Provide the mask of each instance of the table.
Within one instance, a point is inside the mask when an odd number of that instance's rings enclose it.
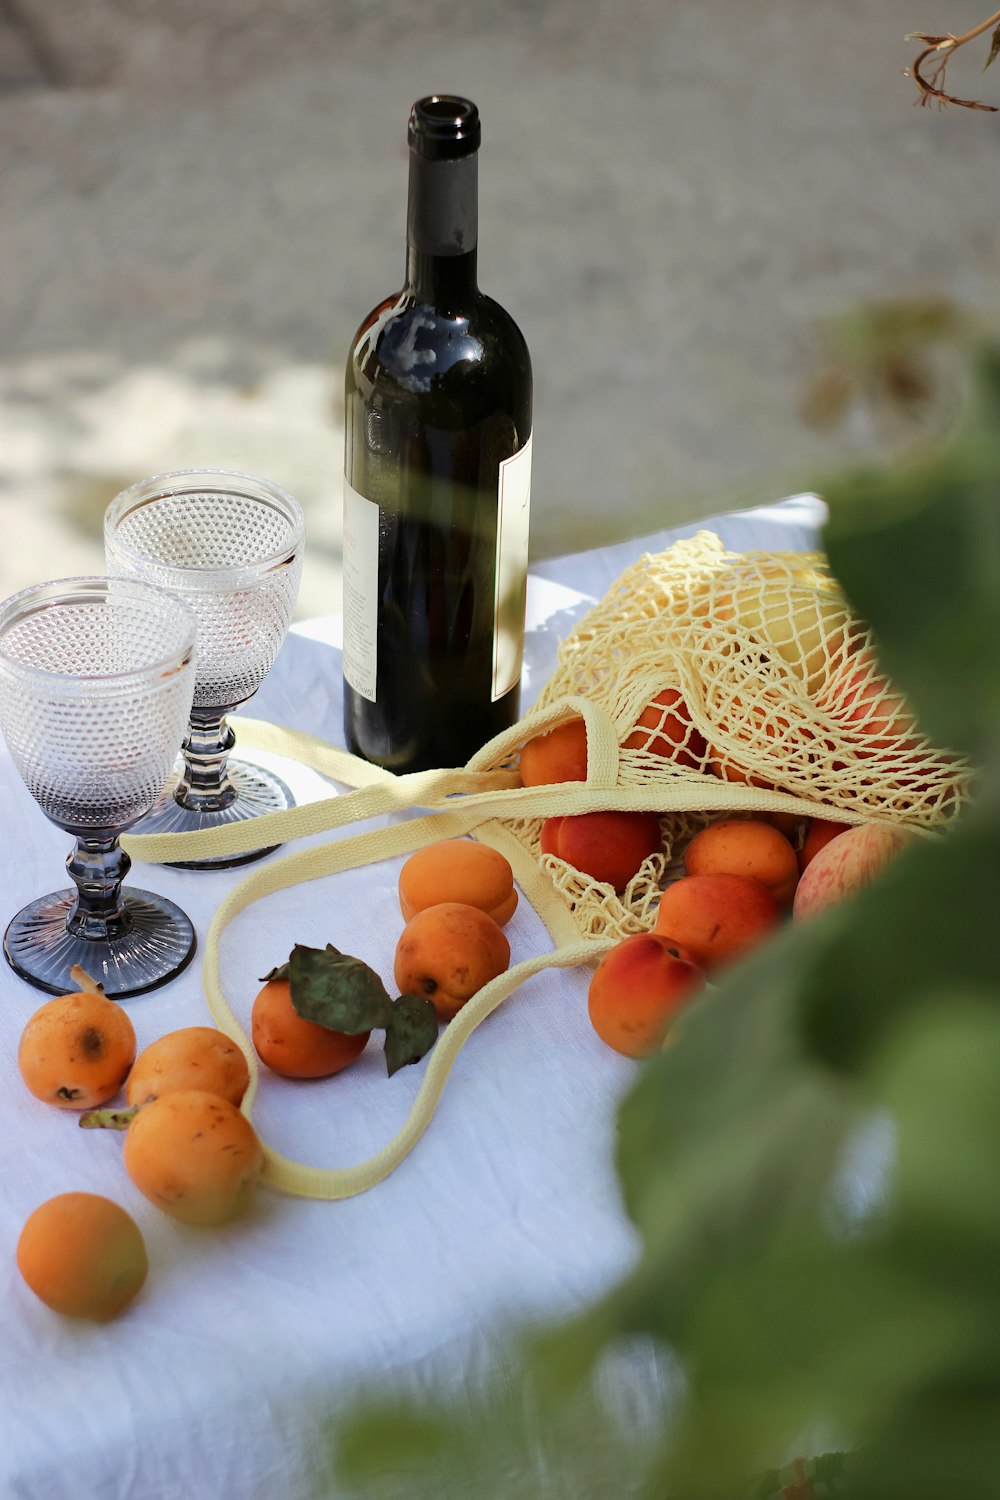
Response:
[[[4,1334],[0,1376],[0,1498],[22,1500],[309,1500],[332,1494],[312,1472],[322,1450],[316,1426],[362,1383],[390,1377],[404,1387],[475,1379],[512,1327],[567,1315],[590,1303],[633,1265],[638,1240],[622,1209],[613,1164],[615,1107],[637,1066],[603,1046],[586,1022],[587,970],[550,970],[530,980],[475,1032],[461,1054],[427,1135],[388,1179],[360,1197],[330,1204],[260,1191],[249,1218],[215,1231],[182,1225],[161,1214],[134,1189],[124,1170],[118,1133],[80,1131],[75,1115],[54,1110],[29,1096],[15,1067],[19,1031],[44,998],[0,963],[0,1288]],[[151,1273],[139,1298],[116,1323],[102,1326],[58,1318],[32,1296],[17,1273],[13,1252],[26,1215],[47,1197],[72,1189],[112,1196],[134,1216],[146,1239]],[[228,991],[244,1027],[261,977],[298,942],[321,947],[327,940],[364,958],[391,985],[392,955],[400,928],[396,860],[281,892],[241,914],[223,934],[221,958]],[[814,496],[802,496],[619,545],[537,564],[530,577],[523,706],[530,707],[554,666],[557,644],[632,560],[706,527],[736,550],[816,548],[825,508]],[[422,1064],[388,1078],[374,1042],[343,1076],[303,1083],[263,1076],[254,1121],[267,1143],[299,1160],[334,1167],[364,1160],[396,1133],[417,1090]],[[342,743],[338,617],[296,625],[249,712]],[[5,834],[2,924],[27,900],[59,885],[68,840],[44,819],[1,750],[0,796]],[[196,961],[160,991],[127,1001],[140,1047],[172,1028],[209,1022]],[[219,900],[247,871],[191,872],[136,864],[129,879],[169,895],[188,911],[202,940]],[[523,901],[507,929],[515,961],[552,947],[539,917]],[[281,766],[300,798],[331,795],[331,786],[306,768]]]

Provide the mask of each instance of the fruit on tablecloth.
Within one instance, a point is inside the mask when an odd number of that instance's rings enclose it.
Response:
[[[27,1218],[17,1245],[17,1266],[27,1285],[46,1305],[58,1313],[105,1322],[121,1313],[141,1290],[147,1276],[148,1262],[144,1241],[138,1226],[125,1210],[107,1197],[86,1192],[66,1192],[41,1203]]]
[[[809,823],[803,842],[798,854],[800,873],[804,871],[807,866],[821,849],[834,838],[852,826],[846,823],[820,818],[812,818]]]
[[[135,1186],[157,1207],[170,1216],[191,1224],[213,1226],[232,1220],[248,1206],[263,1165],[263,1151],[252,1125],[239,1109],[217,1095],[203,1090],[181,1090],[165,1094],[140,1108],[125,1133],[124,1165]]]
[[[642,1058],[660,1047],[674,1017],[704,983],[702,968],[677,956],[671,940],[652,932],[628,935],[605,955],[592,976],[588,991],[588,1011],[592,1026],[602,1041],[620,1053],[633,1058]]]
[[[660,901],[654,930],[672,939],[688,950],[697,962],[710,969],[737,958],[767,938],[781,923],[781,908],[773,893],[757,880],[743,875],[721,873],[683,876],[667,885]]]
[[[359,1057],[368,1042],[370,1031],[351,1034],[335,1030],[299,1015],[292,1002],[290,982],[287,977],[273,977],[268,979],[254,1000],[251,1015],[252,1042],[258,1055],[268,1068],[285,1077],[305,1079],[327,1077],[342,1071]]]
[[[490,916],[475,906],[454,902],[439,904],[417,913],[406,925],[397,943],[394,961],[394,977],[401,992],[429,998],[441,1022],[450,1020],[477,991],[508,968],[510,960],[510,945],[504,933]]]
[[[64,1109],[83,1110],[105,1103],[119,1092],[136,1057],[136,1036],[131,1020],[121,1005],[107,997],[82,970],[74,968],[70,973],[82,989],[48,1001],[32,1014],[22,1031],[18,1052],[18,1066],[25,1084],[35,1097]]]
[[[216,1028],[205,1026],[191,1026],[171,1031],[153,1041],[140,1052],[125,1082],[126,1101],[129,1106],[141,1105],[167,1092],[193,1088],[215,1093],[239,1106],[249,1084],[249,1067],[244,1053],[236,1043]]]
[[[471,839],[460,838],[437,841],[411,854],[400,870],[398,888],[401,912],[405,921],[427,907],[445,902],[461,902],[480,907],[502,927],[513,915],[518,899],[510,863],[500,852],[485,844]]]
[[[671,686],[656,695],[639,716],[635,728],[623,742],[623,749],[640,749],[666,758],[685,768],[699,769],[703,763],[707,747],[704,737],[693,725],[689,710],[680,691]]]
[[[622,892],[646,859],[661,848],[662,839],[658,816],[650,812],[597,811],[548,819],[542,828],[541,843],[542,851],[552,853],[593,880],[611,885],[618,893]]]
[[[582,717],[574,717],[548,731],[529,740],[521,749],[519,761],[522,784],[528,786],[574,781],[585,781],[587,776],[587,739],[585,722]]]
[[[838,903],[874,879],[886,865],[892,862],[914,836],[901,829],[881,824],[865,824],[849,828],[832,839],[816,854],[802,874],[793,903],[793,917],[798,920],[812,918],[827,908]]]
[[[695,834],[685,850],[684,864],[687,875],[728,873],[749,876],[765,884],[782,906],[790,905],[799,877],[798,863],[795,850],[782,832],[763,820],[730,818],[714,822]]]

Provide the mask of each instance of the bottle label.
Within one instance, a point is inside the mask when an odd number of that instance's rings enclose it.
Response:
[[[379,532],[379,506],[358,493],[345,479],[343,518],[343,673],[348,683],[358,694],[372,703],[376,702],[377,664],[377,607]]]
[[[492,697],[494,702],[515,687],[520,678],[522,666],[528,554],[531,460],[531,436],[519,452],[501,463],[499,468],[494,621]]]

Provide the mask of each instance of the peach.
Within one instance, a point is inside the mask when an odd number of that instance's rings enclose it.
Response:
[[[812,918],[869,883],[891,862],[914,836],[901,829],[882,824],[864,824],[849,828],[832,839],[813,857],[801,876],[795,895],[792,911],[796,921]]]
[[[469,839],[452,839],[440,841],[417,851],[407,859],[400,870],[398,886],[400,908],[405,922],[418,911],[443,902],[461,902],[477,906],[485,911],[502,927],[513,915],[518,899],[509,862],[502,854],[488,845]]]
[[[397,943],[394,961],[394,976],[400,992],[429,997],[440,1020],[446,1022],[453,1018],[477,991],[508,968],[510,960],[510,948],[507,938],[495,921],[478,907],[462,903],[439,903],[416,913],[406,925]]]
[[[666,938],[653,932],[624,937],[601,961],[593,974],[588,991],[588,1013],[595,1032],[609,1047],[631,1058],[643,1058],[661,1045],[675,1015],[704,982],[701,968],[677,956],[674,945]]]
[[[548,732],[530,739],[522,748],[520,754],[520,770],[523,786],[530,786],[571,781],[585,781],[587,776],[587,744],[585,720],[577,715]]]
[[[837,722],[854,731],[856,752],[864,755],[890,751],[910,755],[920,750],[920,739],[915,719],[900,695],[880,670],[871,651],[862,651],[852,658],[848,658],[830,678],[817,698],[818,703],[829,710]]]
[[[563,816],[553,816],[544,820],[540,833],[540,845],[542,854],[550,854],[558,856],[558,845],[559,829],[563,820]]]
[[[745,875],[719,873],[682,876],[667,886],[660,901],[654,930],[682,945],[707,969],[729,962],[756,946],[778,927],[781,921],[781,908],[773,893],[759,881]]]
[[[124,1163],[132,1182],[154,1205],[175,1219],[198,1225],[218,1225],[233,1219],[247,1207],[263,1166],[263,1150],[252,1126],[238,1108],[216,1094],[200,1090],[177,1090],[141,1106],[125,1132]]]
[[[803,842],[798,854],[800,874],[823,847],[839,834],[853,825],[817,817],[810,820]]]
[[[238,1045],[220,1031],[210,1026],[192,1026],[169,1032],[155,1040],[140,1052],[126,1080],[125,1095],[128,1106],[137,1106],[172,1090],[195,1088],[218,1094],[239,1106],[249,1084],[249,1069],[246,1057]]]
[[[624,749],[640,749],[671,759],[679,765],[692,769],[701,768],[707,749],[703,735],[693,726],[689,710],[680,691],[670,686],[656,695],[640,715],[632,732],[623,742]]]
[[[776,828],[762,820],[731,818],[712,823],[694,835],[685,851],[684,864],[687,875],[728,873],[749,876],[758,880],[770,889],[780,904],[786,905],[791,902],[799,876],[798,864],[795,851],[788,839]]]
[[[44,1304],[61,1314],[105,1322],[121,1313],[140,1291],[147,1277],[148,1261],[143,1236],[131,1216],[111,1199],[85,1192],[67,1192],[46,1200],[29,1215],[19,1237],[16,1254],[18,1268],[27,1285]]]
[[[608,884],[621,894],[647,857],[661,848],[661,834],[658,817],[654,813],[638,812],[598,811],[589,813],[562,816],[553,834],[549,835],[549,846],[554,835],[555,848],[547,850],[595,881]],[[547,848],[543,828],[543,852]]]

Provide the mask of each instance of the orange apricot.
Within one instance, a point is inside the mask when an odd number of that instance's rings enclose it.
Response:
[[[588,989],[588,1013],[595,1032],[609,1047],[632,1058],[644,1057],[660,1046],[678,1010],[688,1002],[694,992],[704,983],[702,968],[677,956],[671,940],[653,932],[627,936],[606,954],[595,970]]]
[[[587,776],[587,742],[585,720],[577,716],[526,742],[520,753],[520,772],[523,785],[530,786],[569,781],[585,781]]]
[[[661,898],[654,930],[681,944],[707,969],[735,959],[761,942],[781,923],[781,908],[773,893],[757,880],[745,875],[719,873],[682,876],[668,885]]]
[[[152,1042],[139,1053],[125,1083],[126,1102],[130,1107],[142,1104],[165,1093],[179,1089],[202,1089],[219,1095],[239,1106],[249,1084],[249,1068],[246,1057],[238,1045],[214,1027],[194,1026],[169,1032]]]
[[[119,1092],[134,1062],[137,1042],[133,1025],[124,1008],[95,988],[53,998],[34,1012],[23,1029],[18,1047],[18,1066],[24,1082],[35,1097],[63,1109],[84,1110],[106,1103]]]
[[[509,967],[510,948],[507,938],[495,921],[478,907],[462,903],[442,903],[419,912],[406,924],[397,944],[394,961],[394,978],[401,992],[429,997],[441,1021],[449,1021],[477,991]]]
[[[440,841],[417,851],[407,859],[400,870],[398,887],[400,907],[405,922],[418,911],[443,902],[462,902],[479,907],[486,912],[502,927],[514,913],[518,899],[510,863],[500,852],[485,844],[469,839],[460,838]]]
[[[263,1151],[252,1125],[237,1107],[219,1096],[204,1090],[180,1090],[164,1094],[139,1108],[125,1133],[124,1164],[133,1183],[154,1205],[175,1219],[198,1225],[218,1225],[233,1219],[247,1207],[263,1166]]]
[[[693,725],[689,710],[679,689],[668,687],[655,696],[651,702],[641,713],[632,732],[623,742],[624,749],[640,749],[671,759],[679,765],[692,769],[701,768],[707,749],[704,737]]]
[[[649,856],[661,848],[662,838],[657,814],[649,812],[596,811],[589,813],[563,816],[555,833],[556,853],[559,858],[596,881],[609,884],[620,894]]]
[[[802,846],[797,855],[801,874],[819,851],[838,834],[847,830],[852,825],[832,820],[822,819],[817,817],[810,820]]]
[[[798,862],[794,848],[784,834],[768,823],[755,819],[728,818],[712,823],[695,834],[685,850],[684,867],[688,875],[725,873],[749,876],[758,880],[770,889],[780,904],[786,905],[791,902],[799,876]]]
[[[41,1203],[28,1217],[19,1236],[16,1254],[17,1266],[25,1282],[40,1300],[57,1313],[107,1322],[122,1312],[141,1290],[147,1276],[148,1262],[144,1241],[138,1226],[125,1210],[108,1198],[85,1192],[67,1192]]]
[[[306,1079],[331,1076],[343,1070],[359,1056],[368,1042],[370,1032],[351,1034],[336,1031],[300,1016],[292,1003],[290,984],[287,979],[277,978],[267,981],[254,1000],[251,1015],[252,1040],[258,1055],[268,1068],[285,1077]]]

